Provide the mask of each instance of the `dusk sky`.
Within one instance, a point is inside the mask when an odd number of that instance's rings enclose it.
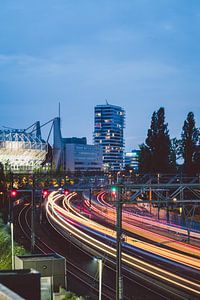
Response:
[[[189,111],[193,111],[196,119],[196,126],[200,127],[200,0],[193,0],[75,0],[0,0],[0,98],[1,102],[0,127],[25,128],[38,120],[44,123],[58,115],[58,101],[61,105],[62,131],[63,137],[84,136],[88,137],[88,143],[92,143],[94,124],[94,106],[98,104],[105,104],[105,98],[111,104],[122,106],[126,112],[126,124],[125,133],[126,151],[135,148],[145,140],[153,111],[158,110],[162,105],[165,109],[166,119],[171,137],[180,137],[183,124]]]

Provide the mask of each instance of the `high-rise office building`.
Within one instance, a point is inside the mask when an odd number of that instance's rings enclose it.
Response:
[[[107,104],[103,105],[99,105],[95,106],[94,129],[94,145],[101,145],[103,150],[103,165],[105,170],[117,171],[123,169],[123,165],[124,137],[123,133],[125,125],[125,110],[118,106]]]

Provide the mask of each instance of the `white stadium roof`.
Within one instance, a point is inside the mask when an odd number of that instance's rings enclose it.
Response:
[[[39,168],[44,161],[48,150],[48,143],[43,140],[34,133],[28,133],[24,130],[20,130],[14,129],[16,130],[0,130],[0,161],[4,166],[5,170],[7,167],[13,171],[30,171]]]

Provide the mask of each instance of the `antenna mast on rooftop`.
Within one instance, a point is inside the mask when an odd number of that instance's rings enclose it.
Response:
[[[59,103],[59,109],[58,113],[59,113],[58,115],[60,119],[60,102]]]

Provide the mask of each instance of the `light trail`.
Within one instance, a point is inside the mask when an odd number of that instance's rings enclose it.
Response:
[[[57,196],[55,192],[50,195],[46,205],[46,209],[48,217],[52,219],[59,227],[71,233],[72,234],[84,243],[102,252],[102,251],[113,257],[117,256],[116,255],[116,249],[92,237],[76,227],[77,217],[79,220],[79,225],[85,220],[77,216],[76,217],[73,222],[73,225],[71,222],[71,218],[75,216],[70,212],[61,207],[56,203],[61,198]],[[122,259],[126,264],[147,274],[163,281],[174,285],[184,290],[195,294],[196,295],[200,295],[200,288],[199,284],[187,279],[183,278],[168,271],[162,269],[153,265],[131,256],[123,252],[122,255]],[[74,195],[68,197],[69,201]],[[91,220],[87,220],[89,224]]]
[[[173,224],[173,225],[168,223],[151,220],[153,219],[147,216],[142,216],[142,222],[156,227],[160,227],[160,228],[175,232],[176,233],[181,234],[188,235],[188,231],[180,226]],[[113,205],[112,205],[104,200],[105,192],[101,192],[97,195],[97,199],[99,203],[103,206],[106,206],[113,209],[114,208]],[[124,213],[132,219],[136,221],[137,221],[141,222],[141,216],[139,216],[133,213],[124,210]],[[190,230],[190,236],[195,238],[200,239],[200,232],[194,230]],[[124,207],[126,207],[126,203],[124,203]]]
[[[200,263],[199,259],[186,255],[177,253],[177,252],[154,245],[131,237],[127,235],[126,236],[126,243],[142,250],[151,253],[158,255],[164,258],[169,259],[194,268],[200,270]],[[100,231],[105,234],[109,236],[109,237],[116,238],[116,232],[102,225],[98,224],[98,223],[87,218],[83,216],[75,210],[72,206],[70,202],[70,201],[69,197],[68,199],[63,202],[66,202],[67,200],[67,204],[63,203],[64,207],[67,209],[69,208],[72,213],[72,215],[69,211],[70,216],[79,223],[80,223],[85,226],[92,228],[93,230]],[[127,229],[127,225],[123,223],[123,227]],[[115,221],[115,213],[113,217]],[[133,228],[129,226],[129,230]],[[110,219],[110,214],[109,217]]]
[[[199,247],[194,246],[186,244],[176,240],[159,234],[143,228],[140,227],[141,223],[150,224],[151,224],[149,220],[145,222],[141,221],[141,218],[135,218],[135,216],[123,210],[122,225],[124,230],[128,231],[143,237],[147,239],[162,245],[166,245],[171,248],[175,250],[178,250],[187,254],[191,254],[197,256],[195,257],[200,257],[200,251]],[[99,215],[103,216],[107,221],[113,224],[115,223],[116,217],[116,212],[114,208],[109,206],[109,207],[102,206],[102,204],[94,203],[90,206],[88,200],[84,202],[94,211]],[[97,196],[98,201],[101,203],[100,197],[101,199],[104,193],[101,193]],[[138,225],[133,225],[132,223],[134,222],[137,221]],[[134,239],[138,242],[142,242],[140,240],[136,239]]]

